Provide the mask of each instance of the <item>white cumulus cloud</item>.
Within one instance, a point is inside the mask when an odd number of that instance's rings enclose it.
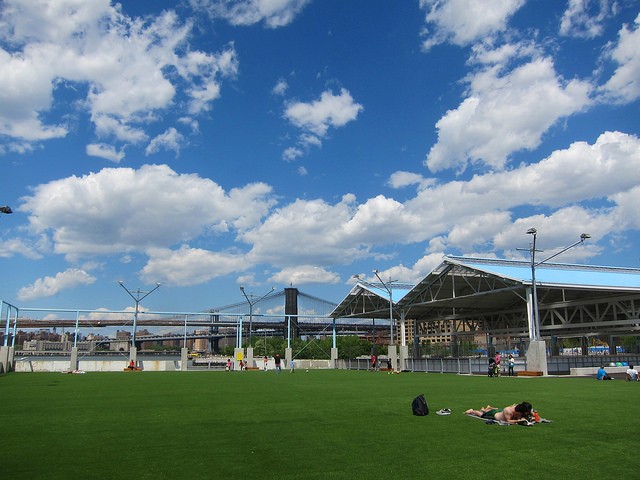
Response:
[[[422,35],[426,38],[423,43],[423,49],[428,50],[434,46],[442,43],[449,42],[461,46],[465,46],[485,37],[489,37],[503,31],[507,28],[507,23],[511,16],[524,5],[525,0],[420,0],[420,8],[428,12],[425,18],[427,25]]]
[[[50,234],[55,252],[71,256],[139,252],[151,247],[165,247],[181,243],[206,233],[213,234],[230,230],[244,230],[257,224],[274,203],[269,186],[261,183],[250,184],[226,192],[214,182],[194,174],[178,174],[166,165],[146,165],[137,170],[129,168],[108,168],[80,177],[70,177],[37,186],[31,195],[25,198],[20,210],[29,215],[30,228],[37,233]]]
[[[162,249],[155,248],[148,251],[149,259],[142,271],[142,278],[150,282],[160,282],[176,286],[186,286],[199,284],[224,275],[242,271],[251,266],[245,260],[243,255],[214,252],[203,249],[193,248],[183,245],[178,250]]]
[[[115,163],[120,163],[125,156],[124,149],[117,150],[113,145],[109,145],[101,143],[96,144],[91,144],[87,145],[86,150],[87,155],[93,156],[105,159]]]
[[[606,97],[619,102],[631,102],[640,98],[640,13],[636,18],[633,26],[625,26],[620,30],[618,43],[612,46],[607,56],[616,63],[617,67],[613,75],[605,84],[602,88],[602,91]]]
[[[95,142],[88,148],[89,154],[115,161],[119,157],[115,149],[103,145],[107,141],[136,145],[148,138],[145,128],[163,118],[159,114],[168,108],[183,105],[190,116],[210,110],[211,102],[219,97],[221,79],[235,74],[238,64],[233,45],[226,45],[217,54],[190,50],[188,41],[192,26],[190,22],[181,22],[174,11],[168,9],[154,17],[136,18],[125,15],[120,6],[107,1],[58,0],[54,2],[23,0],[6,0],[0,8],[0,38],[3,42],[0,52],[0,133],[14,141],[37,142],[66,136],[69,130],[64,115],[87,113],[101,142]],[[59,119],[49,114],[58,98],[63,98],[68,110]],[[176,98],[184,98],[186,102],[176,103]]]
[[[567,7],[562,17],[560,27],[560,35],[571,36],[582,38],[594,38],[602,34],[604,26],[603,22],[612,13],[611,11],[614,7],[614,2],[610,0],[569,0]]]
[[[273,28],[282,27],[290,24],[311,0],[189,0],[192,7],[205,11],[213,18],[223,18],[233,25],[251,25],[262,22],[268,27]]]
[[[97,279],[82,269],[71,268],[57,274],[53,277],[48,276],[38,279],[31,285],[22,288],[18,291],[17,298],[22,301],[32,300],[34,299],[52,296],[64,290],[75,288],[81,285],[89,285],[95,282]]]
[[[285,268],[270,277],[269,280],[276,283],[295,286],[315,283],[326,284],[338,283],[340,280],[340,276],[323,268],[310,265],[299,265]]]
[[[355,102],[349,91],[343,88],[337,96],[331,91],[324,91],[318,100],[310,102],[291,102],[286,106],[284,117],[293,125],[302,130],[298,140],[298,147],[291,147],[285,151],[284,158],[290,160],[302,155],[310,146],[320,147],[322,138],[326,137],[330,128],[339,128],[356,119],[359,113],[363,110],[363,106]]]
[[[179,155],[181,146],[185,141],[185,137],[174,128],[172,127],[163,133],[157,136],[150,142],[145,151],[146,155],[149,155],[157,152],[161,150],[165,150],[174,151],[176,155]]]
[[[499,65],[482,70],[470,79],[469,94],[456,109],[448,111],[437,123],[438,139],[429,152],[425,163],[433,173],[448,168],[464,169],[468,163],[485,164],[493,168],[503,169],[512,153],[521,150],[532,150],[540,144],[542,136],[557,120],[583,110],[590,102],[589,94],[592,86],[587,82],[578,80],[565,81],[556,74],[550,58],[538,58],[502,75]]]

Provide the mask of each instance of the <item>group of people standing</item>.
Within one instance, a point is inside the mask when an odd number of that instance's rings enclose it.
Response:
[[[378,370],[379,366],[378,364],[379,362],[377,357],[376,354],[372,354],[371,357],[371,370],[375,372],[376,371]],[[386,367],[388,371],[392,371],[392,362],[390,358],[386,358]]]
[[[274,361],[276,373],[281,373],[281,365],[282,361],[280,355],[276,354],[274,357]],[[226,361],[226,371],[232,371],[234,368],[234,364],[230,358]],[[246,370],[248,366],[247,360],[240,360],[239,362],[240,370]],[[264,371],[268,371],[268,357],[264,355]],[[295,368],[295,364],[293,360],[291,362],[291,372],[293,373]]]
[[[501,375],[501,368],[502,356],[498,351],[495,356],[489,359],[489,363],[488,376],[496,376],[496,377]],[[509,354],[507,360],[508,372],[508,376],[515,376],[515,359],[512,354]]]

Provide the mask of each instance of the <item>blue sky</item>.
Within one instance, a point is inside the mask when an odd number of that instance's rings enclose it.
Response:
[[[1,204],[10,205],[14,213],[0,217],[0,298],[22,307],[130,309],[132,299],[117,285],[120,279],[131,289],[163,286],[143,303],[147,309],[191,312],[244,300],[238,286],[257,295],[292,285],[311,295],[339,302],[350,289],[356,272],[371,280],[373,268],[404,283],[421,280],[446,254],[525,259],[530,226],[538,229],[538,246],[550,253],[577,240],[583,231],[592,235],[589,242],[558,257],[558,261],[639,267],[640,139],[640,3],[636,0],[232,0],[135,1],[5,0],[0,7],[0,160],[3,166]]]

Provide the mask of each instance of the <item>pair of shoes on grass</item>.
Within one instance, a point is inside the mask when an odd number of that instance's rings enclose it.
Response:
[[[445,409],[438,410],[436,413],[438,415],[444,416],[449,415],[451,415],[451,410],[447,408],[443,408]]]
[[[535,425],[535,422],[530,421],[526,419],[522,419],[518,421],[518,424],[522,426],[531,426]]]

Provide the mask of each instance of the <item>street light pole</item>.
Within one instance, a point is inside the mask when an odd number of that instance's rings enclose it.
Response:
[[[135,295],[125,286],[123,281],[119,281],[119,285],[132,297],[135,303],[134,321],[133,326],[133,331],[131,343],[132,346],[135,347],[136,334],[137,324],[139,309],[139,305],[141,301],[161,286],[158,282],[153,289],[149,291],[143,291],[139,288],[133,293],[137,294]]]
[[[537,291],[536,270],[537,267],[576,246],[584,243],[588,239],[592,237],[588,234],[584,233],[580,235],[580,240],[564,248],[539,262],[536,262],[535,257],[536,252],[541,251],[536,249],[537,231],[535,228],[531,228],[525,233],[532,235],[533,238],[530,250],[532,284],[532,296],[533,324],[532,340],[540,340],[540,317]]]
[[[525,233],[532,235],[533,237],[532,243],[530,249],[531,270],[532,280],[532,311],[533,323],[532,321],[533,330],[531,333],[531,340],[539,340],[539,315],[537,291],[536,272],[536,264],[535,260],[536,248],[537,231],[535,228],[531,228]]]
[[[252,293],[248,295],[245,291],[244,286],[240,286],[240,290],[246,299],[249,305],[249,314],[250,318],[249,327],[249,346],[253,345],[252,344],[252,324],[253,310],[253,306],[258,303],[274,291],[276,287],[271,287],[271,290],[256,300],[253,300],[254,295]]]
[[[393,299],[392,290],[389,285],[397,280],[390,280],[386,283],[380,278],[378,270],[373,270],[373,272],[376,276],[380,282],[380,283],[387,292],[389,296],[389,306],[390,328],[390,345],[394,345],[393,324]],[[361,278],[359,274],[354,274],[353,277],[359,281],[369,286],[375,288],[379,287]]]
[[[375,269],[373,272],[388,293],[389,297],[389,304],[390,326],[390,345],[395,345],[394,333],[393,324],[394,323],[393,316],[393,306],[392,289],[383,281],[379,275],[379,270]],[[389,284],[392,282],[390,279]]]

